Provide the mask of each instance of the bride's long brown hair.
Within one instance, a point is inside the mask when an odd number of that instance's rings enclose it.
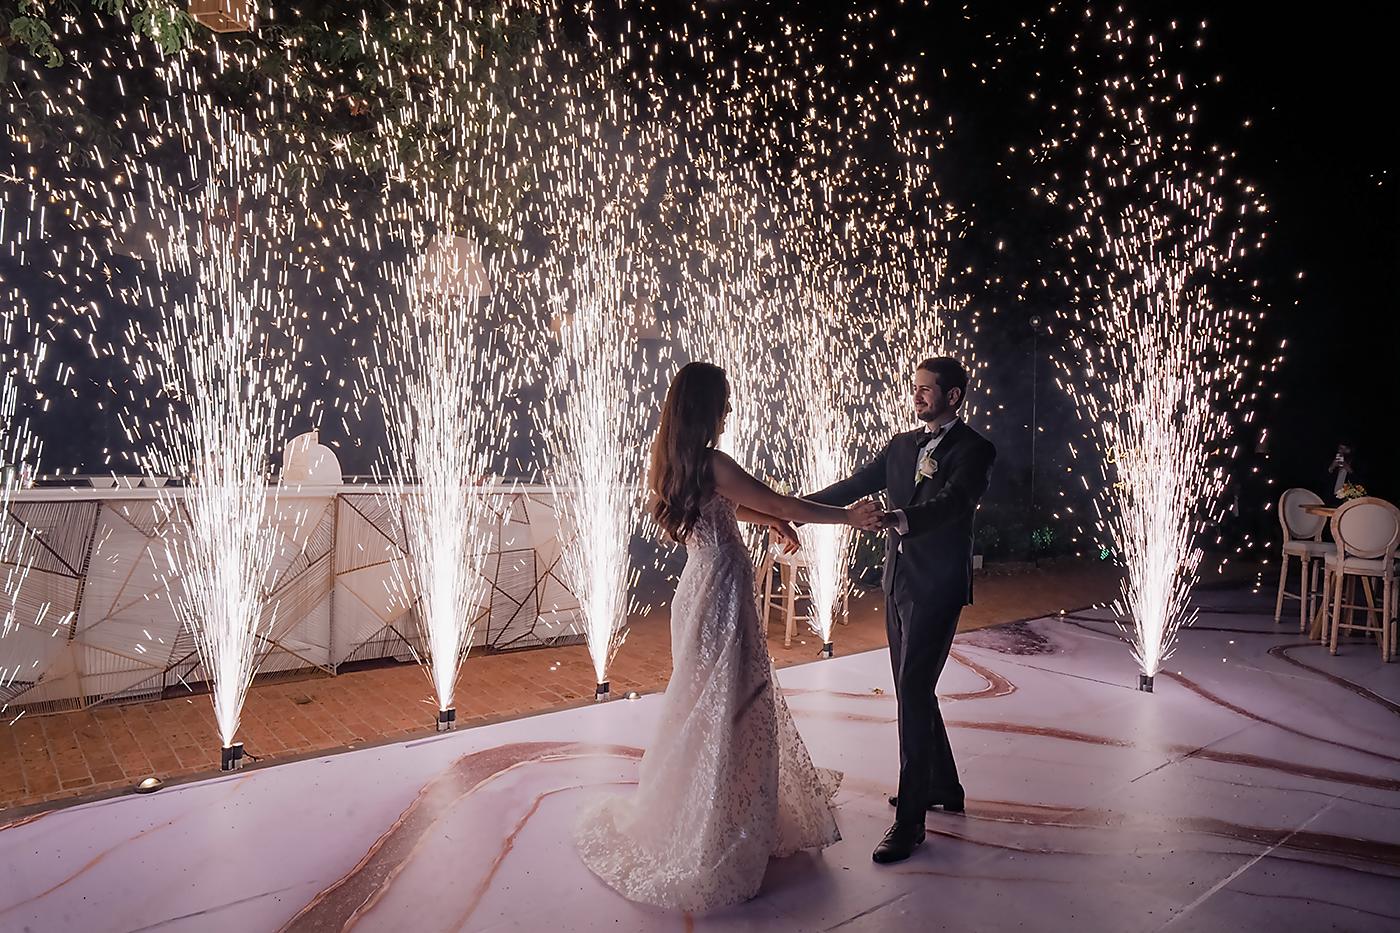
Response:
[[[724,369],[709,363],[692,361],[681,368],[671,382],[663,406],[660,423],[653,445],[648,473],[648,489],[653,494],[652,517],[670,538],[683,544],[699,518],[702,504],[714,488],[713,466],[708,451],[717,444],[721,425],[728,404],[729,386]]]

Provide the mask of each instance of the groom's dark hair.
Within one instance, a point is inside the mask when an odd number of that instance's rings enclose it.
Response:
[[[917,368],[931,372],[937,377],[939,387],[946,393],[955,388],[960,390],[959,400],[956,407],[960,407],[965,398],[968,381],[967,371],[959,361],[950,357],[936,357],[923,360]]]

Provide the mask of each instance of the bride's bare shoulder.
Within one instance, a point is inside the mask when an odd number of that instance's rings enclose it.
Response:
[[[711,466],[716,483],[723,483],[735,480],[747,474],[745,470],[740,466],[726,453],[717,449],[710,449],[709,453]]]
[[[715,490],[720,494],[736,502],[747,503],[754,497],[756,487],[761,485],[751,474],[724,452],[714,449],[711,453],[711,462]]]
[[[728,454],[717,448],[709,448],[707,452],[710,458],[711,465],[716,469],[726,468],[731,469],[737,468],[737,464]]]

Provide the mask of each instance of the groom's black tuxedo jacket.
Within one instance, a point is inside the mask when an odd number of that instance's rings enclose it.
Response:
[[[956,593],[963,604],[972,602],[972,532],[976,506],[985,492],[996,453],[994,445],[961,420],[949,430],[933,453],[939,467],[933,476],[914,483],[918,454],[928,434],[921,429],[896,435],[877,456],[846,479],[805,497],[821,504],[844,506],[886,489],[889,510],[903,509],[908,522],[908,535],[900,536],[896,530],[888,530],[882,586],[887,594],[894,594],[898,576],[900,597],[918,603],[941,601]]]

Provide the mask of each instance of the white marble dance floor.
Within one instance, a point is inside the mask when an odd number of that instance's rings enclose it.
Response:
[[[846,771],[839,803],[843,841],[829,850],[773,863],[758,899],[727,911],[692,917],[631,905],[590,876],[573,854],[568,830],[581,799],[604,784],[626,792],[657,709],[657,697],[623,701],[296,763],[58,810],[0,827],[0,931],[192,930],[608,930],[1008,930],[1145,931],[1398,929],[1400,909],[1400,664],[1381,665],[1378,651],[1358,643],[1334,659],[1287,629],[1277,633],[1259,601],[1240,594],[1208,593],[1205,612],[1150,695],[1133,690],[1135,671],[1113,628],[1088,616],[1012,625],[959,637],[941,692],[969,798],[966,816],[930,814],[928,843],[908,863],[880,868],[868,856],[892,815],[884,799],[895,775],[894,699],[883,651],[784,670],[781,682],[818,763]]]

